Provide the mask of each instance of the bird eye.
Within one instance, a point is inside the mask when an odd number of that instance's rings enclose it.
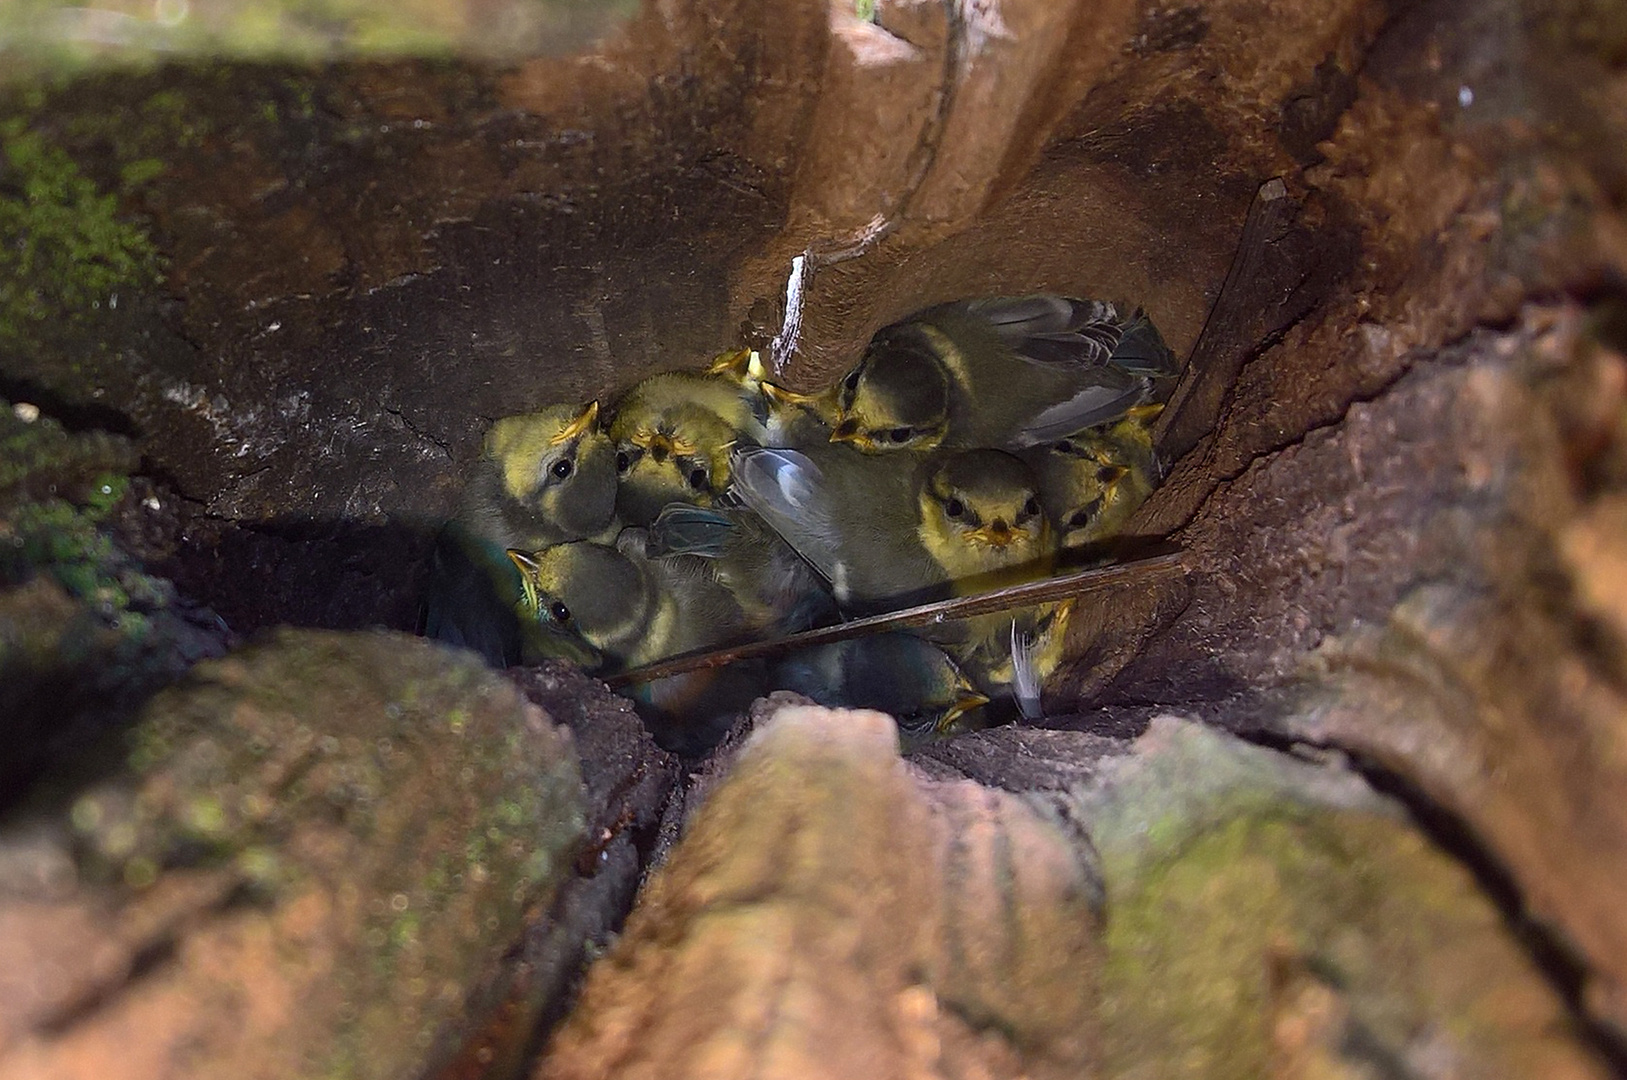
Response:
[[[960,518],[964,513],[966,508],[963,502],[957,497],[951,496],[944,504],[944,510],[947,516],[951,518]]]
[[[1084,527],[1090,524],[1102,507],[1102,501],[1099,497],[1092,500],[1085,506],[1070,516],[1067,523],[1068,529],[1075,529]]]
[[[901,444],[907,442],[910,438],[912,434],[912,428],[905,426],[900,426],[890,430],[887,437],[895,444]]]
[[[570,622],[571,614],[569,608],[561,602],[555,601],[550,607],[549,612],[554,621],[562,625]]]
[[[618,451],[615,461],[618,474],[626,474],[632,464],[632,456],[626,451]]]
[[[1023,506],[1023,514],[1027,517],[1032,517],[1037,515],[1040,511],[1039,503],[1036,497],[1030,496]]]
[[[1097,471],[1097,480],[1104,485],[1112,483],[1119,479],[1123,472],[1122,468],[1115,466],[1102,466]]]
[[[562,458],[554,463],[550,471],[555,478],[562,480],[569,478],[572,474],[574,470],[574,462],[568,458]]]
[[[687,478],[689,484],[694,490],[701,491],[708,489],[708,477],[706,472],[703,468],[697,467],[690,471]]]
[[[936,725],[936,717],[929,712],[912,712],[896,717],[899,726],[906,732],[912,735],[918,735],[933,730]]]
[[[1055,443],[1055,449],[1059,452],[1066,454],[1071,454],[1074,449],[1074,444],[1069,440],[1065,439]]]

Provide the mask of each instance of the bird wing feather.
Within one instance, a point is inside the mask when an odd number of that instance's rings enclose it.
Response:
[[[738,495],[827,580],[834,580],[840,572],[841,554],[840,534],[833,517],[829,494],[818,466],[805,454],[797,450],[743,446],[734,451],[731,464],[734,488]]]
[[[672,503],[663,509],[648,529],[646,552],[651,558],[688,554],[710,559],[722,558],[728,540],[735,527],[735,521],[725,512],[683,503]]]
[[[1010,648],[1013,671],[1011,689],[1024,720],[1036,721],[1044,718],[1041,696],[1041,682],[1037,668],[1038,641],[1031,633],[1018,631],[1017,621],[1013,620],[1010,625]]]
[[[1109,360],[1123,333],[1122,319],[1113,303],[1044,294],[1010,298],[990,298],[966,302],[964,310],[986,322],[998,338],[1018,357],[1033,364],[1074,366],[1103,364]]]
[[[1062,439],[1085,429],[1118,419],[1145,397],[1147,392],[1146,380],[1120,368],[1108,366],[1100,369],[1099,378],[1066,400],[1045,409],[1032,418],[1017,434],[1012,441],[1017,447],[1030,447]]]
[[[1156,378],[1172,378],[1180,374],[1180,362],[1145,313],[1138,310],[1130,322],[1125,325],[1109,359],[1110,364],[1128,371]]]

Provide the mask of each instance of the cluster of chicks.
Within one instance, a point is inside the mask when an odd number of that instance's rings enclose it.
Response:
[[[499,666],[559,657],[609,675],[679,654],[785,635],[838,621],[1049,576],[1060,558],[1116,534],[1161,477],[1150,431],[1180,368],[1147,316],[1106,302],[1038,295],[963,301],[930,308],[876,332],[857,364],[823,393],[798,394],[771,382],[753,351],[726,352],[704,370],[655,374],[625,391],[607,416],[594,404],[556,406],[494,423],[458,515],[437,538],[424,605],[425,635],[474,649]],[[751,699],[771,689],[793,689],[827,705],[877,708],[895,715],[907,740],[975,726],[1002,707],[1038,716],[1040,684],[1058,662],[1068,611],[1066,602],[794,650],[784,656],[658,679],[639,688],[640,707],[669,745],[698,750]]]

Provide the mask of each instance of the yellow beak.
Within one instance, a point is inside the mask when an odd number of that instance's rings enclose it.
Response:
[[[828,441],[835,443],[847,442],[862,445],[868,441],[865,435],[858,430],[858,426],[853,420],[844,420],[833,428]]]
[[[936,730],[940,733],[948,731],[958,719],[966,713],[990,702],[987,697],[969,686],[963,686],[956,701],[945,713],[936,726]]]
[[[582,413],[575,418],[550,440],[551,444],[558,445],[580,436],[594,429],[599,413],[599,404],[596,400],[589,403]]]
[[[516,549],[507,549],[506,554],[519,571],[525,603],[532,609],[538,608],[536,575],[540,566],[533,554]]]
[[[764,380],[761,384],[763,394],[772,402],[779,405],[792,405],[814,407],[818,408],[822,394],[805,394],[793,391],[773,382]]]
[[[720,354],[712,360],[707,369],[707,375],[726,377],[743,382],[750,377],[753,351],[745,349],[737,349]]]
[[[971,539],[997,549],[1005,549],[1018,541],[1022,534],[1019,530],[1008,527],[1002,522],[997,522],[998,528],[993,525],[985,525],[969,531],[967,535]]]

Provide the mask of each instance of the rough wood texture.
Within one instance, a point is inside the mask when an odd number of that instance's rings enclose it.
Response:
[[[0,1074],[8,1080],[325,1075],[399,1078],[452,1058],[484,1018],[477,987],[507,968],[504,958],[570,877],[582,832],[581,781],[566,735],[473,658],[395,636],[291,632],[207,666],[150,702],[105,779],[74,791],[70,803],[32,806],[3,835],[4,892],[0,892]]]
[[[1089,872],[1063,830],[1018,798],[968,783],[917,783],[896,755],[896,728],[881,714],[791,706],[781,709],[743,743],[726,780],[706,798],[612,954],[591,973],[582,1003],[537,1068],[536,1077],[736,1077],[1079,1076],[1095,1052],[1091,1011],[1095,921]]]

